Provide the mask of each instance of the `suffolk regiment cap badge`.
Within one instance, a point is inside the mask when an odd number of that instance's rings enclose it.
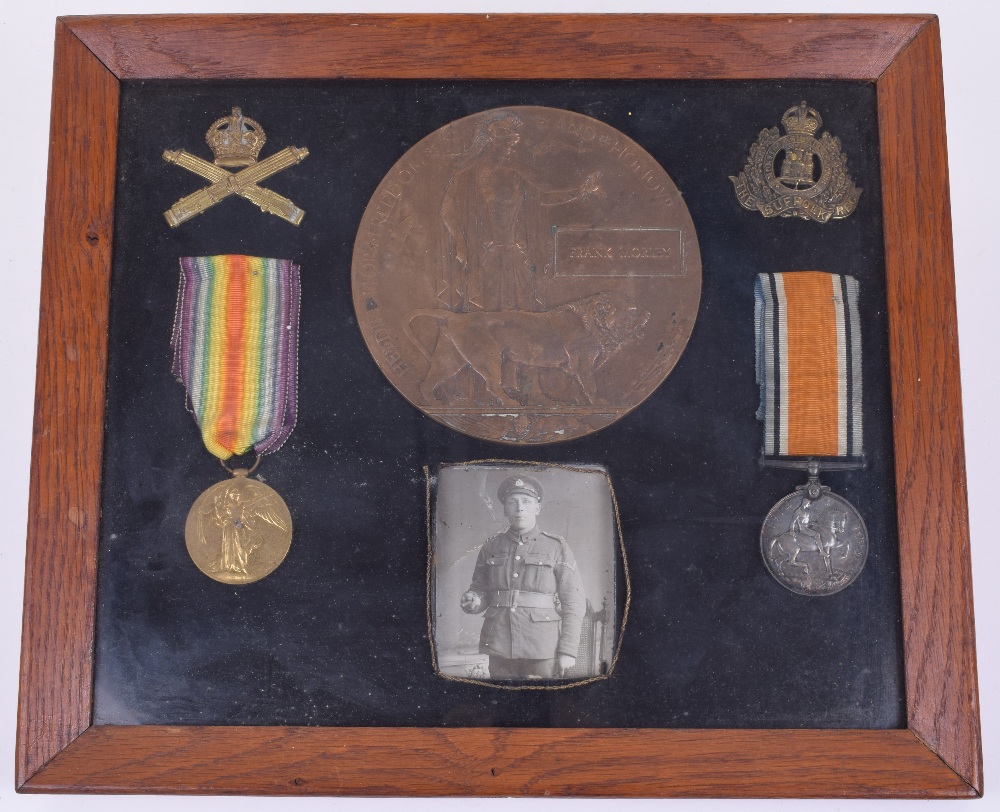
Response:
[[[309,153],[306,148],[288,147],[258,163],[257,158],[266,141],[264,130],[257,122],[244,116],[239,107],[233,107],[231,115],[216,120],[206,133],[206,141],[215,155],[215,162],[211,163],[183,150],[163,152],[163,158],[196,174],[209,181],[209,185],[179,200],[164,215],[170,226],[175,227],[201,213],[217,203],[234,194],[249,200],[265,212],[278,216],[295,225],[299,225],[305,213],[290,200],[268,189],[261,187],[258,183],[303,160]]]
[[[821,115],[803,101],[785,112],[780,120],[787,134],[781,136],[777,127],[763,129],[751,148],[744,170],[737,176],[730,176],[740,203],[745,209],[758,211],[765,217],[797,217],[823,223],[833,219],[843,219],[854,211],[862,191],[853,182],[847,171],[847,156],[843,153],[839,139],[826,131],[818,140],[815,136],[823,124]]]

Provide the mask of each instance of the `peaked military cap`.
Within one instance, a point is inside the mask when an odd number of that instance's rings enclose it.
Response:
[[[542,499],[543,491],[541,484],[538,480],[533,477],[521,474],[507,477],[500,485],[498,489],[498,496],[501,502],[505,502],[508,497],[513,494],[524,494],[535,497],[538,501]]]

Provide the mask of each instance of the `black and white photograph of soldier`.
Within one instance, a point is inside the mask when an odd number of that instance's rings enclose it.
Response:
[[[441,675],[499,683],[570,682],[607,674],[612,660],[616,626],[615,575],[618,544],[609,475],[599,466],[560,466],[477,464],[443,466],[438,475],[433,534],[433,636],[438,670]]]

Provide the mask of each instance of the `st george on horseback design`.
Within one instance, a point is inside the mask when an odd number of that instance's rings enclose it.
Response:
[[[867,465],[863,442],[862,345],[858,282],[853,276],[816,271],[759,273],[754,286],[757,375],[761,401],[756,415],[764,427],[760,461],[763,467],[806,471],[809,481],[778,502],[768,514],[760,535],[761,554],[769,571],[780,584],[798,594],[811,596],[832,595],[850,585],[861,572],[867,559],[868,537],[864,521],[853,505],[818,481],[821,472],[841,472],[856,484]]]
[[[766,565],[773,576],[783,585],[794,592],[806,595],[830,595],[848,586],[860,573],[866,561],[868,548],[867,533],[862,517],[851,504],[822,485],[810,483],[781,500],[770,512],[763,526],[761,551]]]

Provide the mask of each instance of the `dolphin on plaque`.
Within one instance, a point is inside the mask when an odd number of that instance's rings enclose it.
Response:
[[[355,309],[366,344],[385,376],[408,401],[437,422],[470,436],[511,444],[541,444],[581,437],[615,422],[648,398],[675,366],[692,333],[701,295],[701,259],[694,225],[680,192],[656,159],[626,135],[599,120],[564,110],[533,105],[487,110],[447,124],[413,145],[387,173],[364,212],[355,243],[352,276]]]

